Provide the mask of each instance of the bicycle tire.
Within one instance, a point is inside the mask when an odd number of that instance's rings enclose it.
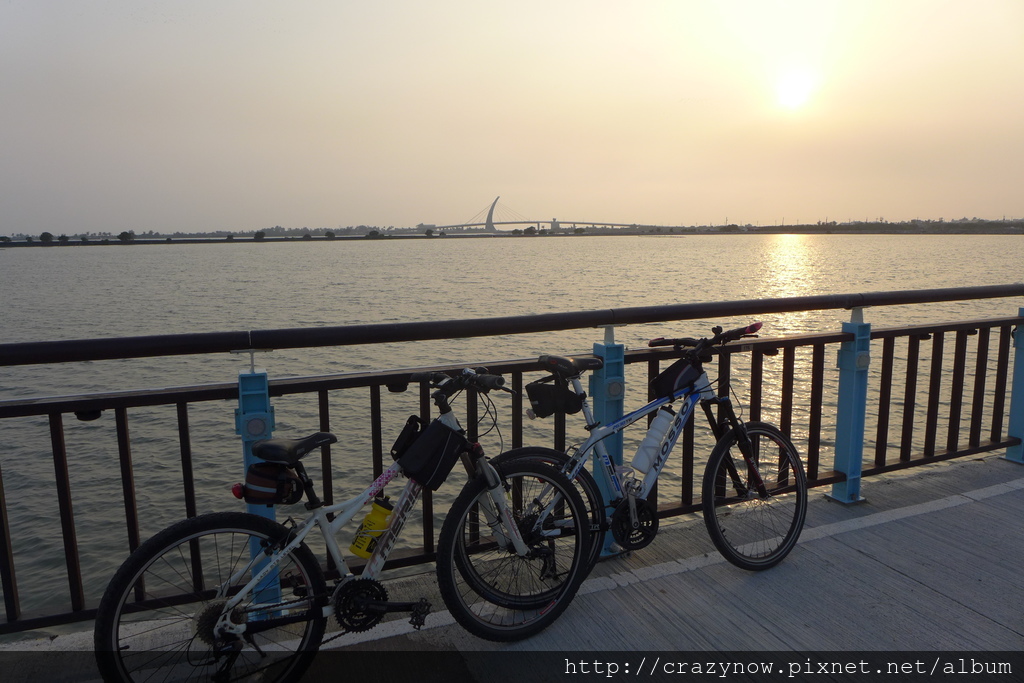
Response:
[[[579,492],[590,513],[591,530],[592,534],[588,565],[588,572],[596,563],[604,546],[605,534],[608,528],[607,513],[602,495],[596,481],[590,471],[582,467],[572,481]],[[565,475],[571,459],[563,452],[550,448],[530,446],[507,450],[489,462],[496,466],[517,458],[525,458],[539,461],[554,467]]]
[[[482,477],[475,478],[464,487],[447,515],[438,541],[437,574],[442,598],[456,621],[475,636],[494,641],[514,641],[534,635],[553,623],[569,604],[587,575],[590,534],[579,534],[577,519],[588,519],[589,513],[578,492],[565,476],[548,464],[517,458],[496,467],[505,484],[506,498],[530,550],[527,556],[520,556],[512,549],[504,550],[487,533],[487,520],[479,510],[482,505],[493,510],[493,501]],[[536,510],[550,505],[556,495],[562,498],[556,513],[541,528],[548,536],[535,531]]]
[[[758,494],[751,486],[751,473],[738,448],[739,432],[735,428],[719,440],[710,456],[702,485],[702,505],[705,523],[715,546],[723,556],[736,566],[752,571],[760,571],[775,566],[785,558],[796,544],[802,530],[807,508],[807,487],[806,478],[795,447],[789,438],[773,425],[757,421],[746,423],[745,429],[752,446],[757,470],[767,487],[765,495]],[[767,451],[777,452],[778,457],[765,457]],[[739,481],[733,479],[733,472]]]
[[[111,683],[157,680],[254,680],[279,683],[296,680],[304,673],[320,645],[326,623],[321,604],[326,594],[325,580],[316,558],[304,543],[293,550],[277,569],[277,580],[268,583],[241,602],[234,618],[244,617],[249,627],[244,638],[233,641],[242,646],[227,672],[220,672],[226,656],[215,652],[212,625],[220,614],[223,600],[216,595],[218,588],[232,595],[252,577],[247,570],[229,587],[226,582],[252,560],[252,552],[287,537],[287,528],[264,517],[246,513],[220,512],[184,520],[153,536],[128,557],[113,577],[98,606],[94,636],[97,663],[104,680]],[[292,621],[265,630],[257,627],[286,620]]]

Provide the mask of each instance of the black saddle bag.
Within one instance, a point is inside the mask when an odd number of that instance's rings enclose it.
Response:
[[[271,506],[280,504],[291,505],[299,502],[302,498],[304,491],[301,480],[295,470],[279,463],[263,462],[251,464],[247,469],[243,493],[245,502],[252,504],[264,504]]]
[[[556,413],[569,414],[575,414],[581,410],[584,398],[569,388],[567,382],[554,380],[550,377],[527,384],[526,391],[534,416],[538,418],[546,418]]]
[[[470,445],[466,437],[436,420],[432,421],[424,427],[423,422],[418,416],[411,416],[392,449],[392,456],[399,464],[405,474],[424,487],[436,491],[449,475],[462,453],[469,450]]]

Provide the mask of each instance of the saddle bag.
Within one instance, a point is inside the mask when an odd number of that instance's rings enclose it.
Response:
[[[654,399],[668,397],[685,388],[692,386],[701,376],[703,371],[699,366],[695,366],[690,360],[684,358],[678,360],[658,375],[650,383],[651,391]]]
[[[470,445],[466,437],[436,420],[432,421],[424,428],[421,419],[417,416],[411,416],[392,449],[392,455],[398,462],[404,473],[425,488],[436,491],[445,480],[463,452],[469,451]]]
[[[297,503],[301,500],[304,492],[302,482],[295,470],[279,463],[263,462],[251,464],[247,470],[243,492],[243,497],[246,503],[255,504],[263,504],[270,506],[281,504],[290,505]]]
[[[546,418],[556,413],[569,414],[575,414],[581,410],[583,402],[583,397],[575,393],[564,380],[552,382],[550,377],[527,384],[526,391],[534,416],[538,418]]]

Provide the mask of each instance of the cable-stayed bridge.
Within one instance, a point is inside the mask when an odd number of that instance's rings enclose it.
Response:
[[[553,230],[572,227],[617,228],[653,228],[670,226],[643,225],[635,223],[619,223],[600,221],[561,220],[554,218],[546,220],[529,219],[507,206],[499,203],[500,195],[492,203],[485,207],[464,223],[445,225],[421,225],[436,230],[474,228],[482,228],[486,232],[499,232],[498,226],[518,226],[535,227],[539,230],[543,226],[548,226]]]

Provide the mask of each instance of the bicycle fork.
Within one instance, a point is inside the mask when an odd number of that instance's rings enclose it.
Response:
[[[483,457],[482,453],[477,453],[476,458],[476,470],[482,473],[488,494],[488,505],[481,506],[488,526],[492,531],[497,544],[504,550],[513,550],[517,555],[526,556],[530,551],[523,537],[509,505],[503,480],[493,466]]]
[[[726,468],[736,491],[746,497],[753,489],[761,499],[769,498],[769,493],[758,467],[758,458],[745,426],[736,416],[730,400],[724,397],[716,397],[713,399],[702,401],[702,407],[707,415],[716,437],[719,441],[734,430],[737,435],[736,445],[746,466],[749,485],[741,478],[734,459],[730,458],[726,459]],[[721,421],[715,420],[711,407],[716,404],[724,407],[724,414]]]

